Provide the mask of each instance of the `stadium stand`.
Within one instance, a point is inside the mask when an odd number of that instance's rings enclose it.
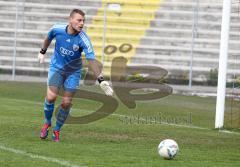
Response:
[[[147,31],[144,38],[142,38],[141,43],[137,52],[132,61],[137,64],[149,64],[159,65],[167,70],[174,75],[179,75],[179,77],[188,77],[188,74],[191,56],[193,10],[196,2],[188,0],[187,1],[177,0],[165,0],[156,14],[156,19],[152,22],[151,26]],[[208,1],[203,0],[199,1],[198,15],[196,21],[197,23],[195,31],[196,32],[193,56],[193,75],[196,80],[202,79],[203,75],[205,79],[209,77],[210,71],[218,68],[220,37],[221,26],[222,2],[216,0]],[[239,53],[238,47],[239,41],[239,32],[232,28],[230,34],[229,69],[229,73],[239,73],[239,70],[234,69],[236,61],[235,58]],[[237,13],[232,13],[232,21],[231,27],[238,27],[239,25],[237,21],[239,17]],[[233,5],[233,9],[237,9]],[[146,54],[149,59],[146,59]],[[178,71],[184,71],[187,73],[181,72]]]
[[[106,68],[110,67],[112,58],[119,56],[125,56],[131,65],[150,65],[163,67],[168,70],[171,76],[184,75],[188,75],[191,54],[193,10],[196,3],[191,0],[155,0],[145,1],[137,0],[133,1],[121,0],[74,0],[68,1],[62,0],[58,1],[48,0],[37,1],[29,0],[20,0],[18,4],[17,40],[16,65],[16,70],[20,73],[32,73],[42,71],[46,71],[48,67],[44,68],[39,66],[36,57],[43,39],[51,25],[57,22],[66,22],[69,12],[74,8],[81,8],[87,13],[86,26],[86,30],[91,38],[99,60],[105,59],[104,64]],[[221,23],[222,2],[218,0],[201,0],[199,4],[197,24],[193,56],[193,72],[195,80],[203,77],[207,78],[211,70],[218,68],[218,63]],[[3,71],[11,71],[12,67],[15,25],[16,3],[14,0],[0,0],[0,19],[1,23],[0,32],[0,69]],[[239,35],[238,31],[239,25],[239,17],[237,13],[233,13],[230,36],[229,67],[229,74],[239,74],[239,70],[235,69],[236,63],[236,55],[239,55]],[[106,29],[105,47],[109,46],[116,46],[117,50],[114,54],[104,54],[104,59],[102,54],[104,28]],[[104,8],[106,3],[117,3],[121,5],[121,11],[112,11],[110,8],[106,13],[106,23],[104,27]],[[124,53],[119,52],[119,47],[123,44],[130,44],[132,47],[131,51]],[[52,51],[53,44],[48,53],[49,56]],[[237,10],[237,6],[233,6],[233,10]]]
[[[110,70],[109,69],[113,58],[119,56],[123,56],[130,61],[135,54],[141,38],[143,38],[145,31],[149,28],[151,21],[155,19],[155,14],[160,5],[160,1],[158,0],[141,1],[141,0],[130,1],[122,0],[106,0],[102,2],[102,6],[99,10],[97,16],[93,17],[92,24],[88,28],[88,33],[92,39],[95,47],[96,53],[100,60],[104,60],[105,74],[109,74]],[[115,9],[111,9],[108,3],[120,4],[120,11]],[[115,53],[111,53],[111,47],[107,46],[113,46],[117,48]],[[126,47],[126,51],[121,52],[121,46]],[[104,54],[102,52],[102,48],[109,48]],[[105,40],[103,42],[103,36],[105,36]],[[104,18],[104,10],[106,15]],[[106,30],[104,33],[104,28]]]
[[[101,5],[101,1],[90,1],[88,0],[84,1],[72,0],[71,3],[61,0],[56,2],[52,0],[48,1],[46,0],[36,2],[31,0],[22,0],[18,2],[18,4],[14,1],[0,0],[0,17],[1,21],[0,34],[0,48],[1,52],[0,61],[0,69],[4,72],[11,71],[13,62],[14,38],[15,27],[16,9],[16,4],[18,7],[17,36],[16,59],[16,71],[20,74],[35,74],[38,72],[42,72],[47,71],[47,67],[43,68],[40,66],[36,58],[36,54],[38,54],[41,44],[49,29],[54,23],[62,22],[66,22],[70,11],[75,8],[80,8],[85,11],[88,17],[86,22],[87,26],[91,21],[92,16],[96,15],[98,9]],[[53,48],[53,44],[49,50],[48,55],[52,54]],[[49,58],[47,58],[46,62],[49,62]]]

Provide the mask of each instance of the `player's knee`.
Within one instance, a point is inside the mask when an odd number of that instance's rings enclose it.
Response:
[[[48,97],[47,95],[46,100],[48,103],[54,103],[56,99],[56,97]]]
[[[61,104],[61,106],[63,109],[67,109],[71,107],[71,101],[69,100],[63,100]]]
[[[48,88],[46,98],[49,102],[55,102],[55,101],[57,98],[58,92],[57,94],[57,89],[50,87],[52,88]]]

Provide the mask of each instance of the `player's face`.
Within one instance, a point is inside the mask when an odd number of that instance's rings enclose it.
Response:
[[[85,18],[81,15],[77,13],[75,13],[71,18],[70,16],[70,21],[69,21],[71,26],[74,31],[79,32],[83,29]]]

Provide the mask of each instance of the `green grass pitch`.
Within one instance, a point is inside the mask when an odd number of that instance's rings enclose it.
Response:
[[[215,109],[215,98],[208,98],[173,95],[157,100],[147,101],[138,101],[136,109],[129,109],[119,101],[119,105],[116,111],[111,115],[103,119],[87,124],[64,125],[61,132],[60,144],[51,141],[50,137],[44,141],[39,139],[39,132],[43,122],[43,102],[46,90],[46,85],[42,83],[4,82],[0,82],[0,167],[30,167],[34,166],[43,167],[68,166],[109,167],[157,167],[161,166],[178,167],[217,167],[221,166],[234,167],[240,166],[240,131],[236,130],[232,133],[221,132],[213,129],[214,125]],[[168,138],[174,139],[180,147],[180,152],[174,160],[165,160],[160,157],[157,152],[157,147],[161,140]],[[72,114],[76,116],[87,114],[99,107],[98,103],[93,101],[74,99]],[[94,89],[100,91],[99,87]],[[158,118],[155,122],[153,118]],[[59,105],[60,98],[57,102]],[[159,118],[161,114],[161,121]]]

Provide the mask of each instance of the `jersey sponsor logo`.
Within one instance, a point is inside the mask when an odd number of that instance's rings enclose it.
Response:
[[[73,46],[73,50],[76,51],[80,50],[79,49],[79,46],[75,44]]]
[[[70,39],[67,39],[66,42],[70,42]]]
[[[74,54],[74,52],[62,47],[60,47],[60,53],[61,51],[62,55],[67,56],[73,56]]]

